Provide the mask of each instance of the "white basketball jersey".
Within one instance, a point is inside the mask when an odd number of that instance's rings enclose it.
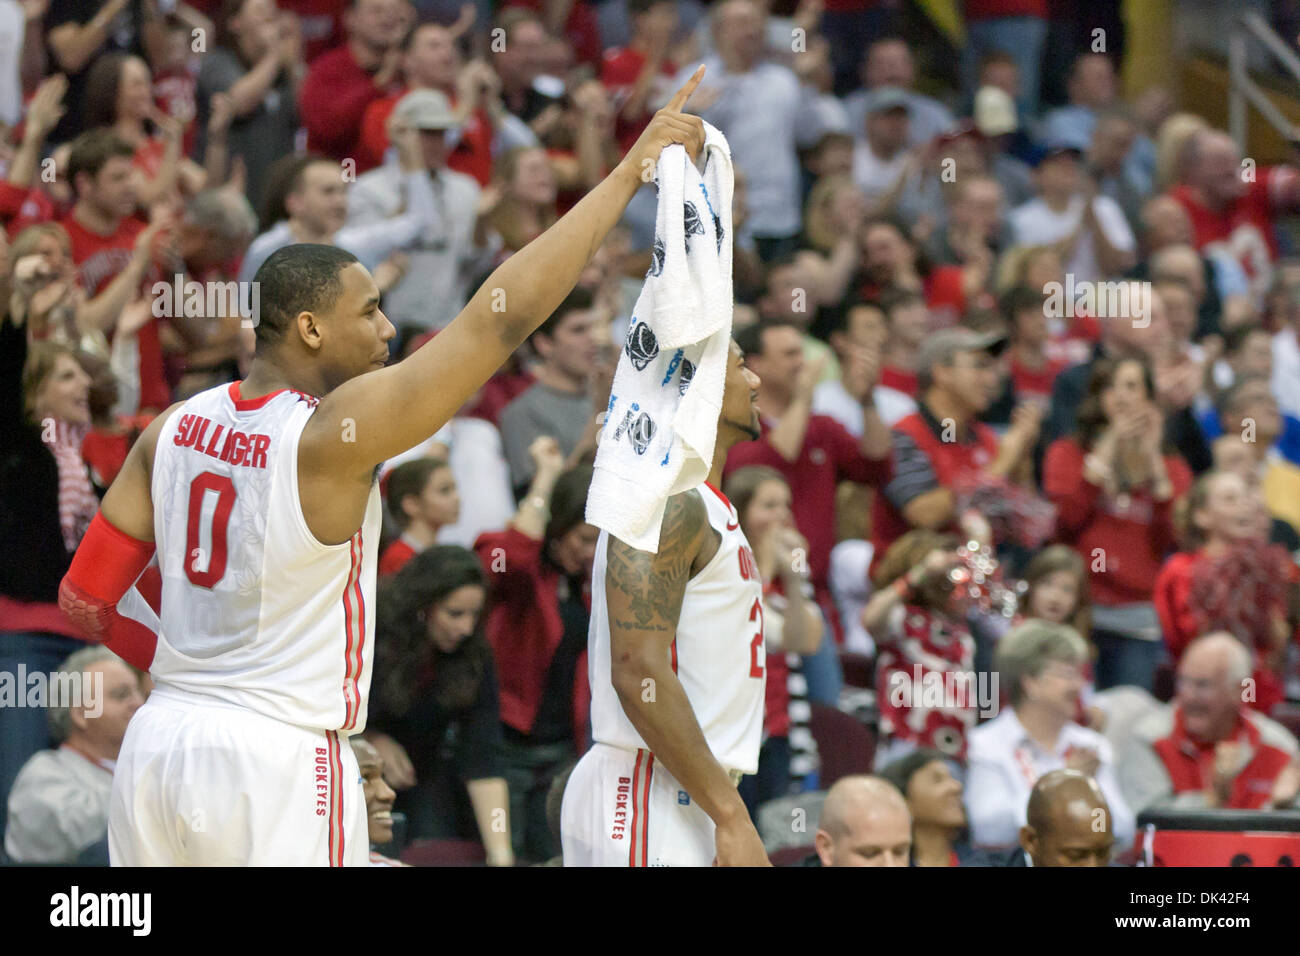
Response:
[[[172,414],[159,436],[152,474],[155,532],[162,583],[159,635],[151,672],[158,684],[227,701],[282,721],[314,729],[354,733],[364,729],[373,654],[374,598],[382,507],[377,484],[371,489],[362,526],[349,541],[334,545],[318,543],[305,524],[298,493],[297,460],[300,436],[319,400],[288,388],[255,399],[239,400],[239,382],[210,389],[191,398]]]
[[[675,640],[668,654],[714,757],[727,769],[751,773],[756,772],[762,732],[765,697],[765,661],[762,588],[754,557],[729,500],[706,483],[695,490],[704,501],[710,524],[722,538],[716,555],[686,586]],[[589,644],[589,673],[594,741],[627,749],[649,749],[624,712],[611,680],[611,645],[605,582],[608,534],[601,532],[594,559]]]

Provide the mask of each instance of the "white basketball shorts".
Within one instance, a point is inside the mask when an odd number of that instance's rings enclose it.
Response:
[[[367,817],[358,765],[346,737],[287,724],[235,705],[159,687],[130,720],[116,766],[109,815],[109,853],[113,866],[369,866]]]
[[[597,743],[582,757],[570,776],[563,797],[561,823],[563,862],[564,866],[710,866],[716,855],[714,823],[648,750],[628,750]]]

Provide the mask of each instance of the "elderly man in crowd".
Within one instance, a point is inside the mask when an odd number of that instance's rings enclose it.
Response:
[[[1138,812],[1149,807],[1256,809],[1287,805],[1295,798],[1296,762],[1300,747],[1287,729],[1250,708],[1245,700],[1252,689],[1252,661],[1249,649],[1228,632],[1215,632],[1194,640],[1184,653],[1178,667],[1175,701],[1139,720],[1117,756],[1120,785],[1130,805]]]
[[[852,775],[840,779],[828,791],[815,838],[816,856],[809,864],[831,867],[862,866],[905,867],[909,865],[911,849],[911,816],[905,800],[894,785],[879,777],[863,775]]]
[[[9,795],[5,853],[10,860],[23,863],[108,865],[107,818],[115,762],[131,717],[144,701],[137,673],[104,646],[89,646],[73,653],[62,664],[50,690],[82,688],[78,700],[50,700],[49,724],[58,749],[37,752],[22,768]]]

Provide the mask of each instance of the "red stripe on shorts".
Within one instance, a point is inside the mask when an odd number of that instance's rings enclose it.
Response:
[[[643,800],[642,828],[640,844],[641,848],[641,867],[647,867],[648,845],[648,828],[649,810],[648,803],[652,780],[654,759],[653,754],[647,751],[646,754],[647,758]]]
[[[328,824],[329,828],[329,844],[328,849],[330,866],[343,866],[343,836],[342,791],[340,784],[342,771],[338,738],[336,732],[328,731],[327,736],[329,744],[330,778],[330,791]]]
[[[638,832],[637,825],[638,815],[640,770],[644,751],[638,750],[633,776],[631,793],[632,813],[632,818],[630,830],[631,838],[629,853],[629,867],[637,867],[637,848]]]

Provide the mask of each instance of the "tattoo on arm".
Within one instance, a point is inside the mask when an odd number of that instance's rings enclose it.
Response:
[[[606,586],[611,626],[617,629],[675,634],[686,587],[702,533],[708,524],[703,503],[696,492],[689,491],[671,497],[666,506],[658,552],[654,554],[633,548],[616,538],[610,538],[607,549]]]

